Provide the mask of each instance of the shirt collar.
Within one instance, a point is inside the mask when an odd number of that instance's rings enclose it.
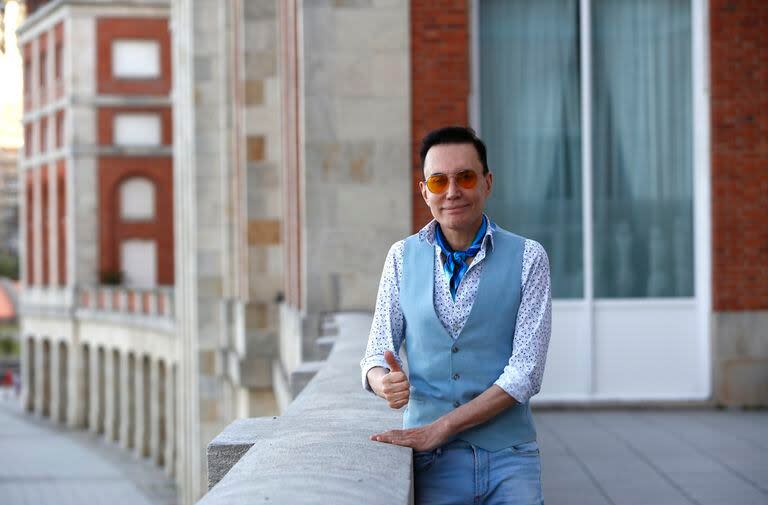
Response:
[[[434,218],[417,233],[420,240],[425,241],[433,246],[436,245],[435,237],[435,233],[437,222]],[[493,233],[496,227],[495,223],[485,214],[482,215],[488,220],[488,225],[482,243],[482,248],[487,249],[488,247],[493,248]]]

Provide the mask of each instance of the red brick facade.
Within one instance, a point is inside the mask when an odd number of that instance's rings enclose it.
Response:
[[[47,95],[48,83],[50,78],[47,66],[48,51],[47,38],[47,33],[42,33],[38,39],[38,63],[37,86],[39,90],[39,106],[44,106],[47,102]]]
[[[49,262],[50,250],[50,242],[49,235],[50,231],[49,206],[50,200],[49,191],[50,187],[48,179],[48,171],[46,166],[39,167],[41,182],[41,205],[42,237],[41,241],[42,259],[42,285],[49,285],[50,281],[50,266]]]
[[[50,180],[48,170],[48,162],[28,168],[26,176],[27,191],[25,197],[26,214],[26,281],[31,284],[50,285],[53,281],[52,262],[56,263],[58,270],[58,284],[66,283],[66,228],[65,224],[66,200],[65,160],[50,160],[56,167],[56,179]],[[48,105],[47,94],[53,88],[56,100],[63,96],[63,21],[54,26],[51,34],[44,32],[37,37],[36,46],[31,42],[26,43],[21,49],[24,65],[24,100],[25,112],[29,113]],[[47,112],[35,121],[31,121],[24,125],[25,149],[25,158],[49,155],[53,151],[62,147],[64,109],[58,108],[50,117]],[[40,209],[35,211],[34,204],[36,173],[39,174]],[[40,244],[35,244],[34,223],[38,219],[35,212],[39,212],[41,227]],[[56,258],[51,258],[54,248],[49,236],[55,226],[58,234]],[[34,255],[36,248],[41,252],[41,272],[35,272]],[[52,192],[56,192],[56,219],[52,221],[50,215],[53,196]],[[33,91],[37,93],[39,101],[33,108],[32,99]],[[54,51],[49,50],[49,37],[53,38]],[[53,129],[53,139],[49,141],[49,132]],[[34,46],[38,52],[37,59],[33,53]],[[33,64],[37,65],[36,74],[33,70]]]
[[[54,52],[52,56],[54,59],[54,64],[52,82],[55,87],[55,93],[56,100],[64,96],[63,76],[63,67],[64,63],[63,58],[63,34],[63,23],[59,22],[54,28]]]
[[[718,311],[751,310],[768,309],[768,3],[761,0],[711,0],[710,6],[711,88],[712,234],[713,310]]]
[[[99,271],[104,272],[114,272],[120,270],[120,245],[123,241],[131,239],[146,239],[155,241],[157,250],[157,282],[162,285],[171,285],[174,281],[173,199],[172,157],[101,157],[99,161],[99,204],[100,212],[99,235],[99,248],[100,254]],[[120,209],[119,194],[120,184],[127,179],[136,176],[149,179],[155,184],[155,217],[152,221],[134,222],[125,222],[120,219]]]
[[[110,94],[125,94],[168,95],[171,90],[171,58],[170,37],[167,19],[153,18],[99,18],[97,22],[97,85],[99,93]],[[117,39],[144,39],[159,42],[160,50],[160,77],[156,79],[123,79],[115,78],[112,74],[112,42]]]
[[[468,125],[468,105],[470,89],[469,44],[469,6],[467,0],[441,0],[437,1],[412,1],[410,5],[411,21],[411,58],[412,104],[411,120],[413,183],[413,220],[412,225],[414,232],[432,219],[431,213],[425,204],[418,189],[418,183],[423,177],[420,164],[419,153],[420,142],[426,133],[435,128],[448,125]]]
[[[59,285],[66,285],[67,279],[66,255],[67,251],[66,212],[66,199],[67,195],[66,190],[66,162],[61,158],[56,164],[57,189],[58,245],[58,254],[57,258],[58,264],[58,269]]]
[[[157,282],[163,286],[174,283],[173,240],[173,206],[172,157],[122,156],[104,156],[99,158],[99,244],[100,256],[99,269],[102,273],[119,271],[121,263],[120,252],[122,242],[131,239],[146,239],[155,241],[157,253]],[[153,18],[101,18],[96,21],[97,39],[97,85],[99,93],[125,95],[168,95],[171,90],[171,50],[167,19]],[[112,73],[112,44],[117,39],[144,39],[158,42],[160,50],[160,76],[156,79],[127,79],[114,77]],[[142,177],[151,180],[155,188],[156,207],[153,220],[138,222],[121,220],[119,196],[120,184],[130,177]],[[97,112],[98,144],[104,146],[114,146],[114,118],[116,114],[129,113],[154,113],[159,115],[161,120],[161,144],[167,146],[172,145],[172,111],[170,107],[100,107]]]
[[[34,215],[34,183],[33,170],[26,171],[26,193],[25,197],[26,219],[26,276],[27,283],[31,285],[36,281],[34,269],[34,251],[35,243],[33,231]]]

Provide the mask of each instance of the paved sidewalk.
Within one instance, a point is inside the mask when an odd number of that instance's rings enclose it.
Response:
[[[102,437],[81,431],[68,430],[38,417],[22,413],[15,400],[0,399],[0,505],[67,505],[71,504],[106,505],[174,505],[178,502],[174,486],[159,469],[147,461],[140,461],[131,454],[104,441]]]
[[[671,410],[534,411],[534,418],[539,434],[544,492],[546,505],[768,505],[768,411],[721,411],[709,409]]]

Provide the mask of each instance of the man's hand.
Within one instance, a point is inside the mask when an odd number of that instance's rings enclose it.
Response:
[[[390,369],[389,373],[378,376],[370,373],[374,370],[369,371],[369,383],[377,395],[387,400],[390,407],[394,409],[400,409],[408,403],[409,398],[410,384],[407,377],[396,360],[392,351],[385,351],[384,357]],[[383,368],[378,368],[379,372],[383,371]]]
[[[429,451],[444,444],[450,436],[450,433],[444,428],[444,424],[439,421],[423,426],[415,428],[399,430],[392,430],[371,436],[370,440],[397,445],[410,447],[415,451]]]

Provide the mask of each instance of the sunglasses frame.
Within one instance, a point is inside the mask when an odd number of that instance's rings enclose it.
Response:
[[[429,191],[434,194],[441,194],[446,192],[450,184],[450,179],[455,178],[458,185],[465,189],[472,189],[476,187],[478,180],[480,176],[473,169],[464,169],[451,176],[444,174],[434,174],[427,178],[424,182]],[[444,188],[440,191],[434,191],[430,186],[430,180],[435,180],[432,178],[445,178],[446,180]],[[464,179],[459,178],[463,175],[468,173],[473,174],[474,178]],[[461,182],[462,180],[467,181],[468,186]]]

